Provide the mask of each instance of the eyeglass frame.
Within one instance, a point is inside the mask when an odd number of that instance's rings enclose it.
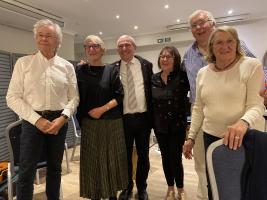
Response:
[[[99,44],[93,44],[89,45],[85,44],[83,45],[84,49],[91,49],[91,48],[95,50],[98,49],[102,48],[101,47],[101,45]]]
[[[56,35],[48,34],[37,33],[36,36],[36,38],[43,38],[48,39],[52,39],[58,37]]]
[[[201,21],[200,22],[200,23],[190,25],[190,29],[192,30],[196,30],[198,26],[202,28],[203,27],[204,27],[207,22],[212,22],[212,20],[210,19],[206,19]]]
[[[124,44],[120,44],[116,47],[120,50],[122,50],[124,48],[128,49],[132,47],[133,45],[130,43],[122,43]]]
[[[168,60],[174,59],[174,56],[170,55],[159,55],[159,58],[163,60],[165,58]]]

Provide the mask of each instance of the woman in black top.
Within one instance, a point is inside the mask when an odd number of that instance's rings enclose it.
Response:
[[[124,189],[127,185],[128,176],[127,173],[127,162],[126,149],[123,132],[121,103],[123,99],[123,88],[120,81],[118,68],[102,64],[102,57],[105,50],[103,41],[97,36],[90,35],[85,39],[84,46],[88,61],[86,64],[81,65],[77,71],[77,78],[80,97],[80,103],[77,110],[77,118],[81,126],[81,136],[80,181],[80,196],[92,199],[99,199],[103,198],[116,199],[117,191]]]
[[[186,135],[187,117],[186,115],[187,111],[187,94],[189,90],[189,83],[187,77],[186,72],[182,70],[180,65],[181,59],[179,52],[175,47],[167,46],[162,49],[158,58],[158,65],[161,71],[152,76],[152,97],[153,107],[154,131],[161,151],[164,174],[168,185],[168,189],[166,199],[175,199],[175,190],[174,185],[175,183],[178,191],[178,199],[184,199],[183,178],[184,175],[182,161],[182,147],[184,143]]]

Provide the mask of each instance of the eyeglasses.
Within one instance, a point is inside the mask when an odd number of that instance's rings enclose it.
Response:
[[[167,60],[174,59],[174,56],[168,55],[160,55],[159,58],[162,59],[162,60],[166,58]]]
[[[203,20],[195,24],[192,24],[190,28],[194,30],[198,28],[199,26],[200,28],[204,27],[207,22],[212,21],[213,20],[208,19],[207,20]]]
[[[118,45],[118,48],[121,49],[126,48],[130,48],[132,45],[129,43],[124,43],[126,44],[122,44]]]
[[[99,44],[94,44],[90,45],[84,45],[82,46],[86,49],[92,49],[90,48],[94,49],[98,49],[102,46]]]
[[[231,46],[235,44],[237,42],[233,39],[229,39],[225,41],[220,40],[216,41],[214,41],[213,46],[216,47],[223,47],[226,43],[227,46]]]
[[[57,36],[50,34],[46,34],[38,33],[37,36],[37,38],[41,38],[50,39],[54,38]]]

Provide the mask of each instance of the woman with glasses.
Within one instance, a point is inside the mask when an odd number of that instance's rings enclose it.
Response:
[[[184,174],[182,162],[182,147],[184,143],[186,135],[187,119],[187,94],[189,90],[189,84],[186,73],[181,67],[181,58],[177,49],[171,46],[167,46],[162,49],[158,58],[158,64],[160,71],[152,76],[152,91],[153,113],[153,127],[158,142],[162,157],[163,168],[168,187],[168,188],[165,200],[172,200],[176,199],[175,194],[175,184],[178,191],[178,200],[184,200],[185,198],[183,186]]]
[[[77,118],[81,127],[81,134],[80,171],[80,196],[86,198],[95,199],[108,198],[111,200],[117,199],[116,195],[118,191],[124,189],[127,185],[128,176],[127,169],[127,156],[123,130],[121,105],[123,98],[123,88],[120,81],[118,68],[106,65],[102,61],[102,57],[105,51],[104,43],[98,36],[90,35],[84,40],[84,47],[87,58],[87,62],[79,67],[77,74],[77,78],[80,97],[80,103],[77,110]]]
[[[209,64],[199,70],[196,81],[196,99],[193,107],[191,124],[187,141],[184,146],[184,154],[186,158],[192,159],[192,149],[196,137],[200,129],[203,128],[203,133],[205,152],[207,151],[208,147],[211,143],[224,137],[224,144],[231,149],[235,150],[240,147],[247,130],[249,127],[255,129],[263,131],[264,127],[264,121],[263,116],[264,110],[263,99],[260,95],[263,85],[263,68],[261,62],[257,59],[244,56],[238,36],[237,32],[233,27],[225,26],[217,28],[211,33],[208,44],[208,52],[207,59]],[[208,182],[208,190],[209,200],[212,200],[212,195]]]

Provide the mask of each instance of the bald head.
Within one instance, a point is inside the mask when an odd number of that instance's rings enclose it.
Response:
[[[136,48],[136,44],[134,39],[130,36],[126,35],[122,35],[117,41],[117,50],[122,60],[126,62],[130,62],[133,59]]]
[[[120,43],[123,41],[129,41],[136,49],[136,43],[133,37],[132,37],[128,35],[122,35],[122,37],[121,35],[117,41],[117,47],[119,44]]]

